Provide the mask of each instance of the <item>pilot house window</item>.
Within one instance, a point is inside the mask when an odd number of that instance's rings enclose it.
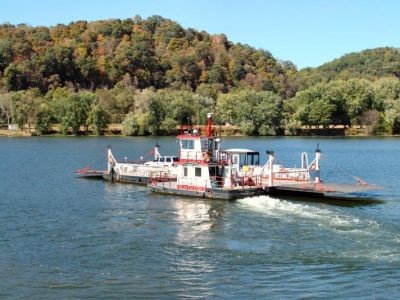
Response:
[[[195,168],[195,176],[197,177],[201,177],[201,168]]]
[[[183,140],[182,139],[181,144],[182,149],[194,149],[194,140]]]

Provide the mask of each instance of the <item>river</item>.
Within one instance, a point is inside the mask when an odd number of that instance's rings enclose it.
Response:
[[[174,299],[185,298],[248,298],[271,299],[294,298],[356,298],[369,299],[396,298],[400,293],[398,281],[400,277],[400,167],[400,138],[224,138],[223,148],[243,147],[260,151],[265,162],[265,150],[275,150],[277,161],[288,166],[300,165],[300,152],[305,151],[312,157],[318,143],[322,151],[322,177],[325,181],[354,182],[353,175],[383,187],[370,193],[384,201],[380,204],[350,207],[272,198],[264,196],[229,202],[150,194],[145,187],[74,178],[73,171],[89,164],[104,169],[106,162],[106,146],[111,145],[118,158],[136,159],[154,146],[156,138],[86,137],[37,137],[33,138],[0,138],[0,299],[103,299],[152,298]],[[158,138],[161,154],[176,154],[177,142],[171,137]]]

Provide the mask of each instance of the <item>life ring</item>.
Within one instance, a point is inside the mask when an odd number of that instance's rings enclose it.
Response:
[[[152,181],[151,184],[154,188],[157,184],[157,182],[156,181]]]

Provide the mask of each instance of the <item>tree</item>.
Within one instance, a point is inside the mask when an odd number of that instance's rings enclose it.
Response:
[[[54,117],[52,112],[49,108],[47,104],[43,103],[42,102],[39,109],[36,114],[35,128],[38,133],[43,134],[47,134],[50,130],[52,126],[54,121]]]
[[[4,39],[4,40],[0,42],[0,72],[3,72],[6,67],[12,62],[12,44],[10,40],[8,39]]]
[[[378,111],[376,110],[369,110],[364,112],[363,112],[360,118],[360,122],[362,125],[366,125],[368,130],[368,134],[370,134],[374,131],[378,124],[380,119],[380,115]]]
[[[102,135],[107,125],[109,118],[109,116],[107,112],[98,104],[94,104],[89,112],[86,124],[92,128],[94,134],[97,135]]]
[[[216,101],[220,93],[224,92],[224,85],[222,84],[208,84],[202,83],[197,87],[196,92],[196,94],[214,99],[214,101]]]
[[[5,68],[3,81],[6,88],[11,91],[17,91],[26,88],[26,77],[24,77],[24,73],[20,64],[12,63]]]
[[[295,99],[291,99],[286,101],[283,103],[283,119],[284,117],[283,123],[284,131],[285,135],[297,135],[298,131],[301,127],[301,122],[299,116],[300,110],[294,100]]]
[[[244,90],[238,90],[228,94],[222,95],[218,98],[217,105],[217,113],[220,121],[234,125],[239,125],[243,133],[250,135],[277,135],[282,124],[283,111],[282,100],[279,96],[271,92],[264,91],[260,92],[253,91],[253,90],[246,89]]]
[[[221,65],[217,64],[214,64],[210,70],[209,73],[208,78],[208,82],[211,84],[224,83],[225,77],[224,69]]]
[[[151,135],[158,135],[162,133],[161,126],[162,123],[165,118],[166,113],[165,108],[165,104],[163,103],[159,97],[152,97],[149,102],[148,104],[147,111],[148,109],[147,116],[147,120],[148,130]]]
[[[229,93],[231,94],[220,94],[217,100],[216,110],[217,114],[217,119],[219,123],[226,124],[238,124],[239,120],[238,113],[238,107],[240,102],[240,98],[234,93]]]
[[[11,98],[12,106],[12,117],[14,121],[19,127],[19,128],[23,129],[24,125],[27,124],[29,133],[31,130],[31,125],[35,120],[36,113],[38,106],[40,93],[38,89],[29,89],[31,90],[17,92],[12,94]]]
[[[335,108],[334,105],[328,102],[323,101],[322,99],[319,99],[313,102],[312,102],[308,108],[309,109],[308,116],[308,121],[310,124],[317,125],[317,126],[321,125],[324,127],[326,127],[332,123],[332,116]]]
[[[6,119],[7,123],[8,126],[10,123],[12,112],[11,108],[12,108],[11,98],[11,94],[9,93],[0,93],[0,116],[1,116]]]
[[[132,136],[138,134],[139,130],[137,122],[135,117],[133,113],[129,113],[131,114],[127,114],[125,118],[122,123],[122,134],[128,136]]]
[[[396,134],[400,133],[400,79],[389,77],[391,78],[382,78],[378,80],[373,83],[373,87],[375,96],[375,101],[380,108],[379,111],[384,111],[383,115],[384,121],[388,128],[388,132],[392,134]]]
[[[344,98],[348,108],[348,114],[352,125],[359,124],[361,115],[366,111],[373,109],[375,109],[374,102],[374,93],[371,84],[365,80],[355,79],[344,82],[343,98]]]
[[[379,103],[375,101],[374,92],[370,83],[364,80],[356,79],[352,79],[348,81],[339,80],[318,84],[298,93],[293,101],[295,108],[297,119],[301,121],[302,125],[322,125],[326,126],[331,124],[336,125],[352,125],[359,124],[362,112],[380,107]]]
[[[81,125],[86,125],[86,121],[88,117],[88,113],[90,109],[92,103],[96,101],[95,95],[91,93],[76,93],[70,95],[66,98],[61,100],[58,107],[58,117],[61,122],[61,132],[65,135],[68,131],[69,126],[72,130],[72,134],[77,134]]]

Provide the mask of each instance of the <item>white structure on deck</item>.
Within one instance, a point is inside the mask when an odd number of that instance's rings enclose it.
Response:
[[[107,152],[108,164],[107,173],[110,175],[112,180],[137,183],[143,183],[147,184],[150,177],[161,177],[172,180],[176,178],[176,164],[178,157],[174,156],[164,156],[160,155],[158,145],[156,145],[153,151],[154,153],[154,160],[146,162],[142,160],[136,162],[118,161],[114,156],[110,147]]]

